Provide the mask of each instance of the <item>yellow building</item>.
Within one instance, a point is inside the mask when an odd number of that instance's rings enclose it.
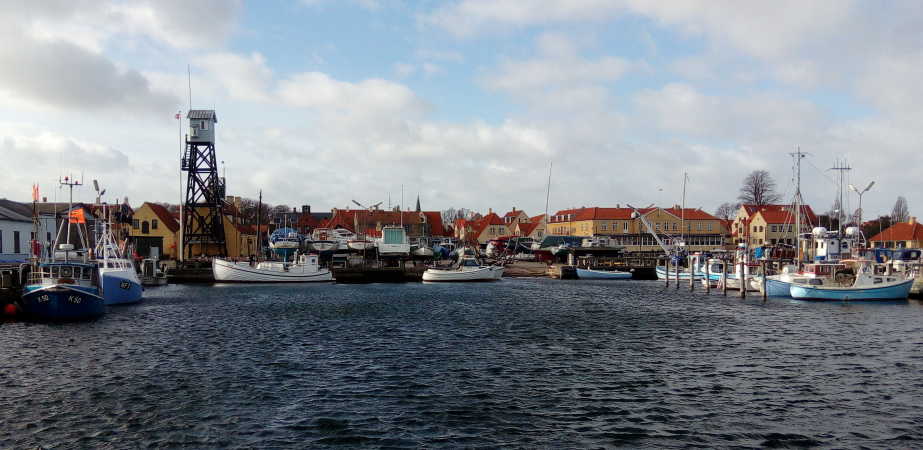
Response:
[[[133,212],[130,236],[138,255],[145,257],[151,256],[155,253],[162,259],[177,259],[177,246],[179,231],[179,223],[169,211],[163,205],[146,202]]]
[[[633,217],[633,210],[629,208],[607,208],[594,207],[558,211],[549,218],[548,235],[564,235],[588,237],[597,236],[611,237],[615,243],[626,247],[630,251],[658,251],[662,250],[641,220]],[[722,220],[699,209],[673,207],[675,208],[647,208],[639,210],[661,240],[668,244],[684,239],[687,248],[691,251],[701,251],[725,248],[726,227]]]

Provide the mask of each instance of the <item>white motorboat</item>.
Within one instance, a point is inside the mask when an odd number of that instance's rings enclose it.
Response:
[[[423,281],[455,282],[470,281],[495,281],[501,279],[504,269],[502,266],[485,265],[479,262],[473,251],[465,249],[461,255],[458,262],[450,268],[430,268],[426,270],[422,276]]]
[[[260,262],[253,266],[246,262],[234,262],[219,258],[214,258],[212,266],[215,280],[219,282],[298,282],[315,282],[334,281],[329,269],[319,267],[318,255],[309,254],[307,255],[298,255],[295,262],[266,261]]]
[[[350,249],[358,251],[363,251],[375,248],[375,242],[364,239],[352,239],[347,241],[347,244]]]
[[[413,253],[415,256],[428,258],[433,256],[434,252],[433,248],[426,246],[421,246],[413,250]]]
[[[378,253],[383,256],[408,256],[410,253],[410,245],[405,231],[402,226],[384,226],[381,231],[382,237],[377,240]]]

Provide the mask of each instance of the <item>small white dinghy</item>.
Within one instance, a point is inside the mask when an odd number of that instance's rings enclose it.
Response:
[[[219,258],[214,258],[212,264],[214,279],[218,282],[274,282],[279,283],[326,282],[333,281],[332,273],[327,269],[318,267],[318,255],[308,254],[310,255],[299,255],[295,262],[264,261],[252,266],[246,262],[234,262]]]
[[[606,271],[576,268],[578,279],[632,279],[632,273],[619,271]]]
[[[484,281],[495,281],[501,279],[504,270],[503,266],[482,265],[471,250],[465,249],[460,256],[458,262],[450,268],[443,269],[435,268],[430,268],[425,271],[422,276],[422,281],[443,282]]]

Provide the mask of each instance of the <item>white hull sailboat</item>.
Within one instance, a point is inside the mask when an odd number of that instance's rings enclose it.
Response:
[[[474,281],[495,281],[501,279],[504,271],[503,266],[497,266],[481,264],[471,249],[464,249],[461,254],[457,263],[449,268],[430,268],[426,270],[422,276],[422,280],[426,282],[451,282]]]

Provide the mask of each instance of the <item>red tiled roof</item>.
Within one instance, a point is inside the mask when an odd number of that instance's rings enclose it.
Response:
[[[515,217],[523,213],[523,211],[514,209],[508,212],[504,215],[504,218],[509,217]]]
[[[794,223],[795,219],[793,208],[789,205],[767,205],[762,207],[758,210],[754,210],[754,214],[758,212],[768,224],[785,224]],[[814,224],[818,223],[817,218],[809,205],[802,205],[803,216],[809,224]]]
[[[383,225],[394,225],[402,223],[408,224],[419,223],[421,214],[426,218],[426,222],[430,228],[430,233],[434,236],[448,236],[443,226],[440,211],[425,211],[421,212],[409,211],[400,212],[396,211],[374,210],[375,211],[342,209],[336,210],[330,219],[320,222],[317,227],[326,228],[333,228],[340,227],[353,231],[357,223],[360,227],[367,226],[372,227],[379,223]]]
[[[521,236],[527,236],[531,234],[540,224],[540,222],[522,222],[518,224]]]
[[[179,224],[170,212],[163,206],[155,203],[146,202],[141,206],[148,205],[151,210],[157,215],[160,220],[160,222],[173,232],[177,232],[179,229]]]
[[[534,223],[538,223],[545,219],[545,214],[541,214],[530,218],[530,222]]]
[[[488,226],[493,225],[505,225],[504,221],[495,213],[492,212],[487,215],[471,224],[472,226],[472,232],[474,236],[479,236]]]
[[[666,208],[663,210],[677,217],[682,217],[689,220],[719,220],[718,218],[700,209],[690,208],[672,208]]]
[[[869,239],[869,241],[885,242],[886,241],[906,241],[923,240],[923,226],[919,223],[899,222]]]

